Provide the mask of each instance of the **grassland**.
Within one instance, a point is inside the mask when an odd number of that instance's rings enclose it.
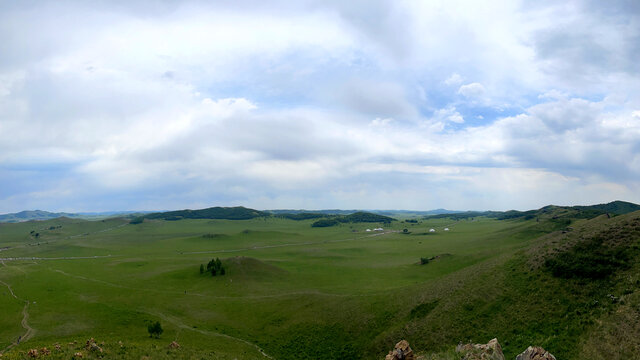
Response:
[[[511,359],[530,344],[542,345],[560,358],[577,359],[583,353],[593,354],[598,332],[605,332],[616,323],[616,310],[627,309],[621,316],[633,316],[634,306],[611,301],[610,294],[635,300],[638,269],[635,262],[606,279],[590,281],[554,277],[544,266],[531,265],[534,249],[550,249],[567,223],[550,218],[539,220],[472,218],[457,221],[444,218],[386,224],[347,223],[325,228],[311,228],[314,219],[298,221],[275,217],[235,220],[186,219],[177,221],[149,220],[134,225],[123,219],[96,221],[64,219],[0,225],[0,258],[13,258],[0,263],[0,350],[9,347],[26,331],[21,323],[27,300],[28,325],[34,329],[34,336],[4,352],[4,358],[25,358],[28,349],[48,347],[54,357],[67,358],[80,351],[86,357],[131,358],[313,359],[360,358],[381,358],[399,338],[406,338],[429,358],[451,358],[451,348],[460,341],[484,342],[497,336]],[[216,257],[221,258],[228,274],[215,277],[199,273],[199,266]],[[612,219],[570,220],[573,228],[606,227]],[[151,321],[160,321],[165,331],[159,339],[150,339],[145,329]],[[84,348],[84,342],[93,336],[105,351],[96,354]],[[420,258],[447,255],[420,266]],[[385,232],[367,232],[365,229],[384,225]],[[182,345],[178,350],[166,348],[174,340]],[[31,231],[40,233],[36,240]]]

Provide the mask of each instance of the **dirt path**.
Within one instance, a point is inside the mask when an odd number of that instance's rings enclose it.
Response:
[[[236,341],[241,342],[250,346],[254,348],[259,352],[265,357],[269,359],[275,359],[269,355],[261,348],[257,345],[246,340],[228,335],[221,333],[209,331],[191,327],[183,323],[178,319],[174,317],[171,317],[161,313],[155,313],[146,311],[142,311],[152,315],[157,316],[179,328],[193,331],[204,335],[211,336],[221,337]]]
[[[20,342],[24,342],[29,340],[35,333],[35,329],[29,326],[28,322],[29,316],[28,309],[29,301],[20,298],[16,296],[12,289],[10,285],[1,280],[0,279],[0,283],[6,286],[10,292],[11,296],[18,300],[23,301],[25,304],[22,311],[23,317],[21,322],[21,326],[27,331],[20,337]],[[18,342],[15,342],[10,345],[0,352],[2,354],[18,344]],[[3,263],[4,267],[6,265]]]
[[[12,261],[35,260],[76,260],[97,259],[101,259],[113,257],[112,255],[97,255],[95,256],[73,257],[49,257],[45,258],[39,257],[18,257],[0,258],[0,261]]]

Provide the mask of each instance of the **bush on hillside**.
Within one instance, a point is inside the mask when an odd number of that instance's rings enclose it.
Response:
[[[150,335],[150,337],[154,337],[159,338],[162,333],[163,333],[163,329],[159,321],[154,322],[148,325],[147,329]]]

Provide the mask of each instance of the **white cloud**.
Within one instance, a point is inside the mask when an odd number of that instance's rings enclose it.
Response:
[[[485,93],[485,89],[483,85],[479,83],[475,82],[469,84],[463,85],[458,89],[458,93],[463,95],[463,96],[472,98],[481,96]]]
[[[463,78],[458,74],[457,73],[453,73],[452,75],[447,78],[444,82],[445,84],[450,86],[453,85],[458,85],[462,83],[463,82]]]
[[[440,109],[434,112],[434,120],[439,121],[448,121],[461,124],[464,123],[464,119],[454,106],[451,106],[446,108]]]

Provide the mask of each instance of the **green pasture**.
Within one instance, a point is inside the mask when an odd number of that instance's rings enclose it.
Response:
[[[0,350],[7,347],[26,331],[21,327],[23,300],[29,300],[29,325],[35,329],[34,337],[4,353],[5,358],[22,358],[27,349],[63,344],[60,357],[67,357],[80,350],[93,357],[81,345],[91,337],[103,342],[104,351],[114,358],[197,358],[290,359],[381,358],[401,336],[430,351],[447,353],[458,342],[478,333],[474,340],[488,342],[490,330],[505,338],[505,351],[510,354],[529,340],[543,340],[549,331],[535,332],[522,322],[501,330],[498,325],[509,321],[482,317],[502,310],[516,313],[522,308],[516,300],[509,302],[508,295],[520,296],[526,275],[519,270],[521,254],[541,235],[555,229],[554,225],[518,220],[498,220],[482,218],[456,221],[449,219],[422,220],[417,223],[367,224],[357,223],[325,228],[311,228],[313,220],[296,221],[272,217],[249,220],[154,220],[135,225],[121,219],[90,221],[65,219],[0,225],[1,258],[22,258],[0,264],[0,280],[9,285],[20,299],[11,297],[6,286],[0,283]],[[228,274],[214,277],[199,273],[199,266],[218,256],[223,262]],[[150,321],[160,321],[165,331],[159,339],[150,339],[145,328]],[[420,258],[439,256],[436,260],[420,266]],[[168,351],[167,346],[174,339],[182,348]],[[486,322],[486,329],[469,330]],[[384,226],[384,232],[365,231]],[[35,239],[31,230],[40,233]],[[516,320],[527,321],[526,315]]]

